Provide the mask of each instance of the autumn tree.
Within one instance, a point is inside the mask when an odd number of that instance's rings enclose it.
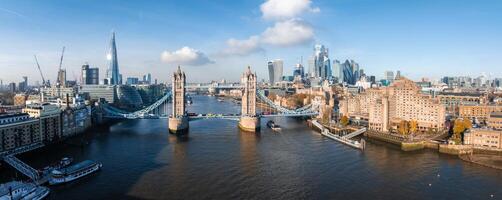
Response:
[[[409,130],[412,134],[417,132],[418,128],[418,122],[415,120],[411,120],[409,123],[409,129],[411,130]]]
[[[275,100],[277,97],[278,96],[274,93],[269,93],[268,98],[273,101],[275,101]]]
[[[462,140],[462,134],[468,129],[472,128],[472,124],[470,120],[468,119],[456,119],[454,122],[453,129],[453,133],[452,137],[451,137],[453,141],[455,141],[456,144],[461,144]]]
[[[347,126],[349,124],[349,120],[348,117],[344,115],[344,116],[341,117],[340,122],[342,126]]]
[[[470,120],[466,118],[463,119],[464,128],[467,129],[471,129],[472,128],[472,124],[471,120]]]
[[[398,128],[398,132],[403,135],[405,135],[409,134],[410,130],[410,123],[408,121],[404,120],[403,120],[399,123]]]

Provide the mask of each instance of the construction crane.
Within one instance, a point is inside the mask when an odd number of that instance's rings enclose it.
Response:
[[[60,60],[58,72],[57,77],[57,85],[58,87],[62,85],[61,82],[62,81],[66,81],[64,80],[60,80],[60,74],[62,67],[63,58],[65,49],[64,45],[62,51],[62,52]]]
[[[40,74],[42,79],[42,84],[45,88],[46,85],[47,87],[45,79],[43,75],[42,71],[37,58],[35,54],[34,56],[35,60]]]

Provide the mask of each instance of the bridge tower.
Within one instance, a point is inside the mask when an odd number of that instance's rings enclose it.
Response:
[[[254,132],[259,131],[260,127],[260,119],[256,113],[256,98],[257,82],[257,78],[256,73],[252,73],[249,65],[247,69],[241,77],[241,84],[243,85],[242,94],[242,100],[241,117],[239,123],[239,128],[245,131]]]
[[[180,67],[179,65],[177,71],[173,73],[172,82],[172,114],[169,118],[169,132],[175,134],[184,134],[188,133],[189,124],[188,119],[186,112],[186,103],[185,99],[186,87],[185,89],[186,83],[186,78],[185,73],[181,71]]]

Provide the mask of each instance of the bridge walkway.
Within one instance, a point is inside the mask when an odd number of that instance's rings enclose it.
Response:
[[[342,138],[350,139],[361,134],[362,134],[368,130],[366,128],[362,128],[346,135],[342,136]]]
[[[334,140],[355,148],[359,149],[364,150],[365,146],[365,144],[364,140],[361,142],[356,141],[333,134],[326,128],[316,120],[312,120],[312,124],[316,127],[321,130],[321,135],[325,136]]]
[[[13,155],[8,155],[4,157],[3,160],[17,170],[28,177],[34,181],[37,181],[40,177],[38,171],[34,169],[30,166],[20,160]]]

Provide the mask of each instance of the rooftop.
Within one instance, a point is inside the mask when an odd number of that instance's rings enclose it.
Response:
[[[3,119],[12,117],[16,117],[28,115],[27,113],[1,113],[0,115],[0,119]]]
[[[502,112],[492,112],[490,115],[491,118],[502,118]]]

